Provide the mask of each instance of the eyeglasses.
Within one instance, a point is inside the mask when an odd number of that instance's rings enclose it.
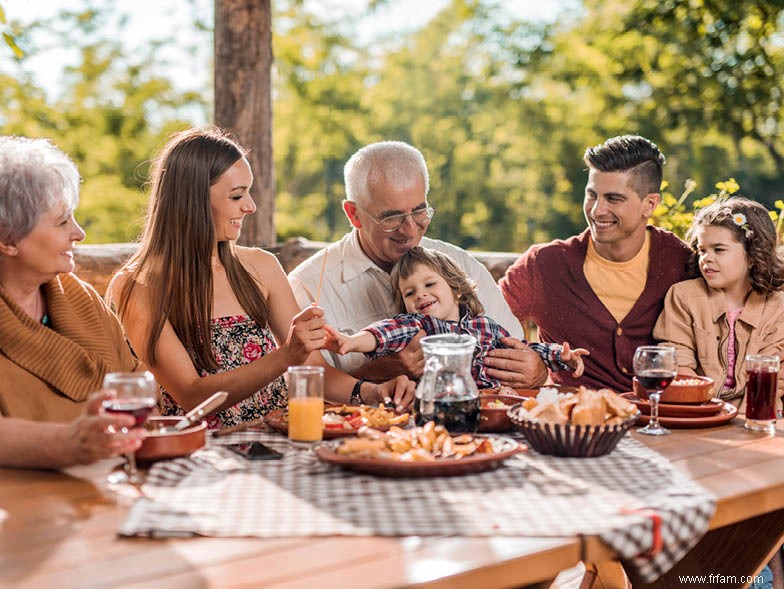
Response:
[[[430,221],[435,213],[435,209],[429,206],[425,208],[417,209],[409,213],[391,215],[378,220],[364,208],[359,205],[354,201],[350,201],[358,208],[362,210],[376,223],[381,226],[382,231],[389,233],[396,231],[403,225],[407,217],[411,217],[414,223],[416,223],[420,228],[424,228]]]

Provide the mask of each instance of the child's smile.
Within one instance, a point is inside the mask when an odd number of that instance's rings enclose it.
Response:
[[[416,266],[413,273],[407,278],[401,279],[398,286],[402,295],[407,312],[425,314],[444,320],[459,321],[459,304],[454,293],[442,276],[428,266],[420,264]]]

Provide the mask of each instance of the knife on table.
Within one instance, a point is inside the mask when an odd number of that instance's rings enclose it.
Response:
[[[189,427],[200,420],[204,416],[210,413],[224,403],[229,393],[225,391],[219,391],[214,394],[198,405],[190,411],[177,423],[174,426],[166,428],[167,431],[180,431]]]

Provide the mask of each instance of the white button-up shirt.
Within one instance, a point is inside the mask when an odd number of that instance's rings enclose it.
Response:
[[[393,288],[389,274],[377,266],[361,249],[356,230],[352,230],[341,239],[307,259],[295,268],[288,277],[299,306],[303,309],[314,302],[318,288],[324,254],[327,258],[318,304],[324,309],[326,322],[345,334],[354,334],[375,321],[392,317],[397,314],[393,299]],[[524,338],[522,326],[512,312],[489,271],[466,251],[445,242],[423,237],[419,245],[445,253],[477,283],[476,291],[487,315],[503,326],[516,338]],[[350,373],[369,362],[362,353],[338,354],[324,351],[323,355],[329,364]]]

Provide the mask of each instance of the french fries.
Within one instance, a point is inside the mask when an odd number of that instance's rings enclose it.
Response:
[[[492,454],[494,450],[489,440],[476,438],[467,433],[453,438],[443,426],[436,425],[431,421],[424,426],[406,430],[394,425],[386,433],[363,427],[359,432],[358,437],[346,439],[337,447],[336,452],[341,455],[359,458],[382,458],[406,462],[421,461],[432,461],[438,459],[459,459],[469,456],[481,454]]]
[[[327,412],[343,415],[350,415],[358,413],[362,416],[365,426],[372,428],[383,428],[408,422],[409,414],[405,413],[398,415],[387,409],[382,405],[375,407],[362,405],[356,406],[343,405],[338,407],[331,407],[326,409]]]

